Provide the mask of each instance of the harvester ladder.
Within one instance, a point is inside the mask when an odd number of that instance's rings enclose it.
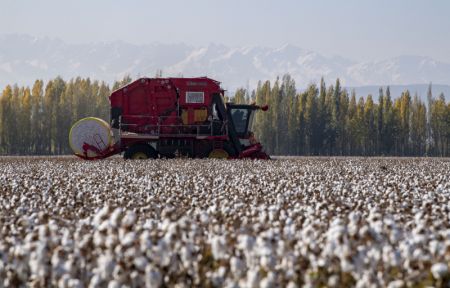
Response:
[[[228,111],[221,97],[221,95],[216,93],[217,94],[213,94],[213,101],[216,105],[221,120],[227,123],[227,133],[238,155],[241,151],[242,151],[240,142],[229,110]]]

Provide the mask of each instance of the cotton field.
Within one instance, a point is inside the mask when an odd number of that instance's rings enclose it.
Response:
[[[433,159],[309,158],[281,159],[266,161],[236,160],[189,160],[185,159],[124,161],[120,158],[91,162],[70,158],[0,158],[0,287],[24,286],[95,287],[336,287],[450,287],[450,159]]]

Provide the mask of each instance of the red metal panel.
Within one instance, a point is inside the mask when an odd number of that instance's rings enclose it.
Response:
[[[180,124],[179,113],[182,109],[188,110],[189,123],[193,123],[194,119],[194,109],[205,107],[208,109],[208,113],[211,113],[212,94],[217,93],[221,93],[220,83],[206,77],[200,77],[198,78],[142,78],[135,81],[126,86],[114,91],[110,97],[111,107],[120,107],[122,110],[122,115],[123,123],[128,123],[127,130],[135,132],[144,132],[145,126],[161,124],[167,126]],[[186,103],[186,92],[204,92],[204,103]]]
[[[223,90],[220,89],[220,83],[211,79],[204,77],[197,78],[171,78],[171,80],[176,86],[180,91],[180,106],[189,106],[195,108],[206,107],[210,107],[212,99],[212,93],[219,93]],[[190,103],[186,103],[186,92],[204,92],[205,99],[204,103],[200,104]]]
[[[126,94],[126,100],[128,104],[128,109],[127,114],[130,115],[148,115],[150,111],[149,112],[148,101],[148,94],[145,88],[145,86],[141,85],[139,85],[139,86],[131,88],[129,92],[127,93]]]

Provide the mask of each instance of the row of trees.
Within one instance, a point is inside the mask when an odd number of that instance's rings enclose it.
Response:
[[[335,84],[327,87],[322,78],[319,88],[313,83],[303,92],[298,94],[294,81],[288,74],[281,79],[277,79],[273,84],[269,81],[259,83],[256,91],[249,92],[242,88],[236,92],[234,101],[238,103],[256,102],[258,105],[269,104],[270,108],[268,112],[257,112],[254,131],[270,154],[281,155],[356,155],[443,156],[450,156],[450,103],[446,104],[443,93],[436,99],[432,96],[430,83],[426,104],[416,95],[412,96],[408,90],[395,99],[391,97],[389,88],[380,88],[377,104],[371,95],[357,99],[354,90],[350,94],[342,88],[338,78]]]
[[[78,78],[66,82],[59,77],[45,84],[42,80],[36,80],[31,89],[28,87],[8,86],[4,89],[0,99],[0,154],[28,154],[32,155],[65,154],[71,153],[68,143],[68,135],[72,124],[77,120],[84,117],[93,116],[109,120],[109,105],[108,98],[111,92],[111,88],[103,82],[94,81]],[[120,82],[114,84],[113,89],[132,81],[128,76]]]
[[[257,113],[254,125],[255,133],[270,154],[285,155],[411,155],[450,156],[450,103],[446,104],[444,95],[433,98],[430,85],[426,105],[416,94],[413,98],[407,90],[395,99],[391,98],[389,87],[385,90],[380,88],[377,104],[371,96],[357,98],[353,90],[350,96],[337,79],[335,85],[326,86],[322,79],[319,87],[312,83],[304,92],[298,93],[294,81],[289,75],[285,75],[281,80],[260,82],[255,90],[238,89],[232,100],[237,103],[250,103],[255,102],[260,105],[269,104],[269,111]],[[80,118],[92,116],[109,119],[109,108],[108,97],[113,90],[132,81],[129,76],[109,87],[106,83],[79,78],[66,82],[58,77],[44,85],[43,81],[37,80],[31,89],[27,87],[8,86],[3,90],[0,100],[0,154],[64,154],[71,153],[68,143],[68,135],[71,125]]]

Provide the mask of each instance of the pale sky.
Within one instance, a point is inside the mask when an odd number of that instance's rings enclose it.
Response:
[[[401,55],[412,55],[427,56],[450,63],[450,0],[372,0],[323,0],[309,1],[281,0],[277,1],[259,0],[171,0],[167,1],[121,0],[0,0],[0,34],[20,33],[34,36],[58,38],[70,43],[80,43],[119,40],[137,44],[157,42],[166,43],[184,43],[196,46],[218,43],[230,46],[251,46],[256,45],[276,47],[289,43],[330,56],[338,55],[357,60],[380,60]]]

